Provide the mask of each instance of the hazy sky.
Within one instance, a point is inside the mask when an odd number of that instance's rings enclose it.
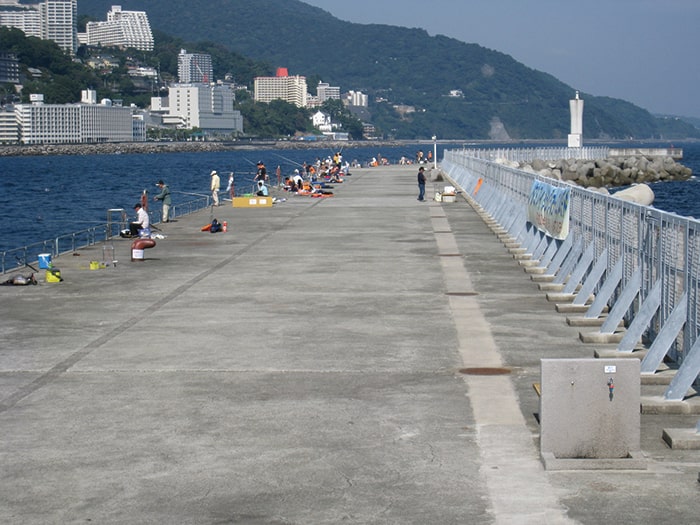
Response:
[[[700,118],[700,0],[373,0],[302,0],[308,4],[320,7],[340,19],[360,23],[375,23],[426,29],[430,35],[441,34],[508,54],[528,67],[548,73],[576,89],[598,96],[607,96],[624,99],[652,112]]]

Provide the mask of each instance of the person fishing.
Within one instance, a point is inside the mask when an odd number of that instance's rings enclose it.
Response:
[[[134,204],[134,209],[137,215],[136,219],[130,223],[129,227],[131,236],[134,237],[138,237],[141,231],[145,231],[149,229],[150,223],[148,213],[144,209],[140,203]]]
[[[169,214],[172,201],[171,198],[171,193],[169,187],[165,184],[163,180],[158,180],[157,186],[161,189],[160,194],[154,196],[154,201],[162,200],[162,222],[166,223],[170,222],[170,214]]]
[[[210,191],[212,192],[213,206],[219,206],[219,198],[218,193],[220,189],[220,178],[216,170],[211,171],[211,178]]]
[[[234,172],[230,172],[227,187],[225,191],[229,193],[231,199],[233,200],[235,194],[234,181]]]
[[[267,171],[263,161],[259,161],[257,164],[257,168],[256,175],[254,179],[255,182],[262,181],[264,184],[267,180]]]

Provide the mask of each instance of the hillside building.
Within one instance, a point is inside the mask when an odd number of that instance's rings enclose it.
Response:
[[[213,82],[213,69],[211,55],[207,54],[189,53],[183,48],[178,55],[178,79],[180,84],[207,83]]]
[[[20,80],[20,75],[19,62],[17,56],[11,53],[0,52],[0,83],[5,83],[18,84]],[[1,99],[0,104],[3,102]]]
[[[306,78],[303,76],[289,76],[288,72],[286,68],[278,68],[276,76],[272,77],[256,77],[254,80],[254,100],[257,102],[263,102],[268,103],[274,100],[282,100],[300,107],[307,107],[307,96],[308,98]]]
[[[313,108],[321,106],[326,100],[335,99],[341,99],[340,88],[336,86],[331,86],[327,83],[319,82],[317,89],[317,93],[315,96],[310,94],[307,95],[307,100],[306,107]]]
[[[312,124],[315,128],[322,132],[330,132],[333,128],[331,116],[321,111],[318,111],[311,116]]]
[[[122,10],[121,6],[114,5],[107,14],[107,21],[90,22],[86,23],[86,32],[79,35],[81,43],[92,46],[98,46],[126,48],[133,48],[143,51],[152,51],[154,47],[154,39],[146,11],[128,11]]]
[[[76,51],[78,46],[77,31],[77,0],[46,0],[35,3],[21,3],[17,0],[3,0],[0,4],[0,26],[13,27],[20,29],[28,36],[33,36],[45,40],[52,40],[62,49],[73,55]]]
[[[353,91],[351,90],[346,93],[343,100],[346,105],[356,107],[368,107],[368,96],[359,91]]]
[[[327,100],[335,99],[338,100],[341,98],[340,87],[335,86],[331,86],[327,83],[319,82],[317,89],[317,95],[321,104]]]

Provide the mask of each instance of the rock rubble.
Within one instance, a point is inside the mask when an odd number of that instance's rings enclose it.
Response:
[[[571,182],[583,187],[601,188],[626,186],[636,184],[676,180],[688,180],[692,175],[692,170],[669,157],[649,157],[638,155],[635,156],[611,157],[596,160],[562,159],[554,161],[548,161],[536,159],[528,162],[517,162],[501,159],[496,161],[501,164],[546,177]]]

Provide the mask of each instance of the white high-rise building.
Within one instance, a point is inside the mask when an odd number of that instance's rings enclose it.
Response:
[[[78,48],[77,33],[77,0],[45,0],[43,3],[39,4],[42,23],[42,39],[54,41],[63,49],[74,55]]]
[[[133,48],[144,51],[152,51],[154,47],[154,39],[146,12],[140,11],[124,11],[121,7],[115,4],[107,14],[107,21],[91,22],[86,23],[86,32],[84,37],[81,33],[81,40],[88,45],[97,46],[111,46],[125,48]]]
[[[213,82],[213,69],[211,55],[194,53],[187,53],[186,49],[181,49],[178,58],[178,79],[180,84],[203,83],[209,83]]]
[[[305,76],[289,76],[286,68],[278,68],[276,77],[256,77],[254,80],[254,100],[257,102],[263,102],[268,103],[274,100],[280,99],[300,107],[306,107],[308,94],[306,80]]]
[[[75,54],[78,46],[77,33],[77,0],[47,0],[33,4],[20,3],[16,0],[3,0],[2,5],[13,9],[0,11],[0,25],[21,29],[28,36],[33,36],[41,39],[54,41],[63,49],[71,54]]]

